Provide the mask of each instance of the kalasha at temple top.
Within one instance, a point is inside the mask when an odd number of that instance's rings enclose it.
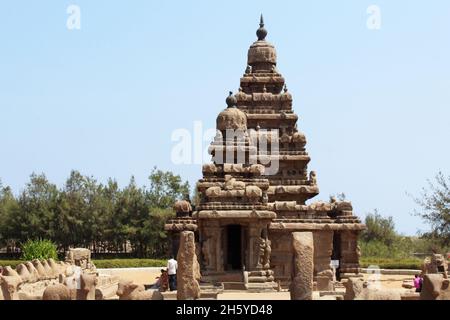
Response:
[[[316,172],[307,170],[311,158],[306,150],[307,139],[298,126],[298,117],[293,110],[293,98],[286,85],[285,80],[277,68],[277,55],[275,47],[266,40],[268,34],[262,16],[256,33],[257,39],[248,50],[248,60],[237,94],[230,93],[226,100],[227,107],[217,116],[217,134],[209,149],[213,162],[203,166],[203,178],[199,180],[197,187],[200,200],[193,208],[185,202],[176,203],[177,218],[170,221],[164,228],[172,234],[174,254],[178,249],[179,231],[188,230],[196,232],[203,281],[230,281],[235,271],[248,271],[246,289],[259,290],[272,288],[275,281],[288,284],[292,271],[292,232],[309,231],[314,234],[314,279],[324,286],[331,286],[333,275],[330,265],[332,259],[338,262],[337,278],[359,274],[359,249],[357,245],[358,233],[365,228],[357,217],[353,215],[351,202],[333,199],[328,202],[319,201],[309,204],[305,203],[319,194]],[[227,136],[228,130],[241,131],[243,139]],[[267,148],[262,149],[260,141],[265,141]],[[242,272],[236,272],[238,279]]]

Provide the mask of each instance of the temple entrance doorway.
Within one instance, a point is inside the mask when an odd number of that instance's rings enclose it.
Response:
[[[240,225],[229,225],[226,227],[227,235],[227,262],[226,269],[231,270],[242,270],[242,229]]]
[[[333,234],[333,248],[332,253],[331,260],[338,261],[339,265],[336,269],[336,280],[339,281],[341,280],[340,274],[340,270],[341,250],[341,237],[339,233],[335,231]]]

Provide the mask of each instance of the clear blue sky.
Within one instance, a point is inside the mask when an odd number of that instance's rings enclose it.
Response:
[[[450,131],[450,1],[378,1],[353,0],[331,1],[92,1],[83,0],[62,1],[0,1],[0,178],[17,193],[22,189],[32,172],[44,172],[52,182],[62,185],[73,168],[104,181],[114,176],[123,187],[134,174],[139,184],[144,184],[153,166],[178,173],[193,184],[201,175],[200,165],[175,165],[171,163],[171,132],[178,128],[193,129],[193,122],[201,119],[205,128],[214,127],[217,114],[225,107],[224,100],[229,90],[236,90],[246,65],[247,48],[254,41],[260,12],[264,13],[269,40],[277,46],[278,68],[285,77],[294,99],[294,110],[300,115],[299,128],[306,134],[311,158],[310,169],[317,171],[321,194],[315,199],[327,199],[330,194],[344,192],[353,203],[355,211],[361,217],[376,208],[384,215],[392,215],[400,231],[408,235],[426,227],[411,213],[416,206],[406,193],[418,194],[422,186],[439,171],[449,173],[450,153],[449,143]],[[72,3],[81,8],[81,30],[66,29],[67,8]],[[381,30],[369,30],[366,25],[368,5],[377,4],[381,10]]]

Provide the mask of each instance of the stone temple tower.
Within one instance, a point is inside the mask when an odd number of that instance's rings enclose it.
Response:
[[[293,110],[293,99],[286,86],[285,80],[277,68],[277,54],[274,46],[266,40],[267,34],[262,16],[257,34],[257,40],[248,49],[248,63],[244,74],[241,78],[239,92],[226,98],[227,108],[217,117],[217,134],[210,147],[213,163],[203,165],[203,177],[197,185],[201,200],[193,213],[177,211],[177,218],[169,222],[165,229],[171,233],[176,247],[176,238],[179,230],[192,230],[196,232],[204,281],[229,283],[243,282],[248,290],[260,290],[273,289],[276,280],[287,286],[291,276],[293,255],[292,251],[291,234],[297,231],[312,231],[314,239],[314,278],[318,290],[332,290],[333,271],[330,266],[331,259],[340,262],[336,273],[337,279],[359,273],[359,249],[357,245],[357,236],[364,226],[352,212],[351,202],[332,200],[328,202],[305,203],[319,193],[315,171],[308,171],[309,156],[305,149],[307,137],[298,129],[298,117]],[[177,208],[184,207],[178,202]]]

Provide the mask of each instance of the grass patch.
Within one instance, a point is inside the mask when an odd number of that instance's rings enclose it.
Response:
[[[12,266],[10,267],[14,268],[19,264],[25,262],[21,260],[0,260],[0,266],[4,266],[2,267],[8,266]]]
[[[148,267],[162,267],[167,265],[167,260],[155,259],[104,259],[100,260],[92,260],[97,268],[127,268]]]
[[[413,269],[420,270],[422,267],[423,260],[415,258],[405,258],[401,259],[389,258],[360,258],[360,264],[362,268],[366,268],[372,265],[376,265],[383,269]]]

